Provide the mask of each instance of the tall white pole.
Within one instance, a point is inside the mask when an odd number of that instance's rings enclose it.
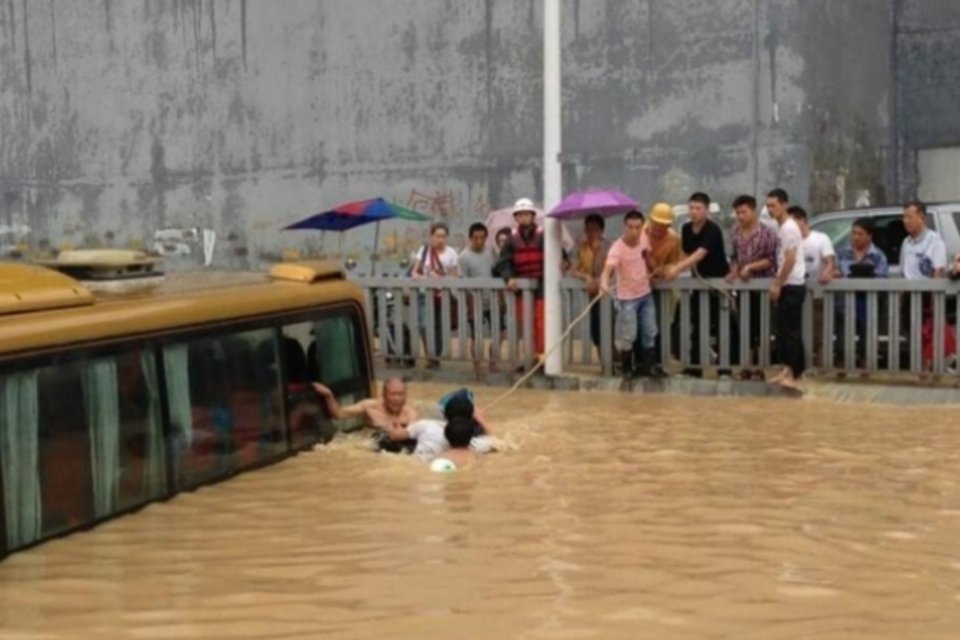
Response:
[[[543,77],[544,93],[544,154],[543,159],[544,207],[548,212],[559,203],[562,197],[562,170],[560,160],[562,144],[561,77],[561,31],[560,0],[544,0],[544,73]],[[562,308],[560,287],[562,252],[561,222],[547,216],[545,224],[545,345],[548,352],[559,340],[562,333]],[[563,372],[562,348],[557,347],[547,358],[545,364],[545,374],[557,375]]]

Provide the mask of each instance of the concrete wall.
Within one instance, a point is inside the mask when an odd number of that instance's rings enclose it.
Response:
[[[681,202],[694,188],[704,188],[727,203],[738,193],[762,194],[775,186],[783,186],[800,202],[821,210],[852,205],[861,192],[870,190],[872,202],[886,197],[892,80],[889,64],[891,49],[889,0],[742,0],[647,2],[581,0],[570,2],[568,29],[571,42],[567,79],[567,147],[578,180],[585,185],[601,182],[623,185],[648,202],[654,197]]]
[[[905,196],[912,197],[918,192],[917,154],[919,150],[942,147],[960,147],[960,4],[954,0],[897,0],[897,92],[900,129],[900,162],[898,180]]]
[[[452,223],[458,243],[468,223],[522,196],[541,194],[541,0],[284,0],[280,2],[237,0],[10,0],[0,3],[0,227],[0,251],[32,254],[65,246],[153,246],[157,231],[168,230],[162,246],[183,256],[175,264],[201,263],[200,228],[217,232],[213,263],[238,268],[287,255],[329,255],[360,260],[362,272],[373,249],[373,228],[353,231],[341,238],[328,234],[277,231],[283,225],[339,201],[380,194]],[[724,202],[739,192],[760,193],[778,184],[818,210],[853,204],[866,190],[874,204],[894,198],[907,172],[904,150],[938,128],[895,127],[895,119],[929,107],[894,90],[895,42],[904,54],[901,81],[910,67],[952,52],[949,34],[917,44],[906,31],[894,40],[895,17],[907,25],[923,23],[926,4],[941,4],[955,16],[952,0],[906,2],[898,14],[894,0],[564,0],[564,159],[566,187],[622,187],[647,204],[658,199],[681,201],[693,189],[705,188]],[[422,240],[423,225],[385,224],[380,242],[384,260],[394,268]]]

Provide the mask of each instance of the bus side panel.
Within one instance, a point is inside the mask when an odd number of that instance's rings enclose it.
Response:
[[[18,401],[0,412],[0,427],[20,436],[4,440],[0,452],[0,496],[4,498],[0,516],[0,556],[134,510],[151,502],[283,459],[295,451],[331,439],[336,430],[310,383],[316,379],[328,384],[343,403],[369,398],[372,387],[372,359],[362,312],[354,302],[264,318],[198,328],[156,340],[146,337],[130,342],[67,349],[27,361],[7,363],[0,372],[0,390]],[[302,357],[287,354],[294,341]]]

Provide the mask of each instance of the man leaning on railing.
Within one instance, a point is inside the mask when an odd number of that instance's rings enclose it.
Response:
[[[775,274],[777,243],[777,233],[759,220],[756,198],[749,195],[741,195],[734,200],[733,205],[737,221],[732,233],[732,243],[733,251],[727,281],[733,284],[738,279],[746,283],[753,278],[772,278]],[[747,322],[749,342],[747,362],[739,362],[742,368],[738,377],[742,380],[765,380],[765,375],[758,361],[758,351],[762,340],[769,340],[769,336],[761,336],[761,320],[764,313],[762,291],[755,290],[740,293],[750,298],[748,318],[738,319],[737,325]],[[737,357],[740,344],[738,327],[733,327],[730,334],[731,352]]]
[[[673,280],[689,268],[698,278],[723,278],[729,273],[729,265],[726,256],[722,228],[709,218],[710,197],[706,193],[698,192],[691,195],[688,201],[690,220],[683,225],[681,232],[682,248],[685,258],[665,270],[665,280]],[[720,342],[721,295],[715,289],[709,289],[705,292],[708,297],[709,313],[707,318],[702,318],[698,312],[691,316],[691,333],[695,338],[692,342],[689,357],[690,366],[685,368],[682,373],[688,376],[699,378],[703,376],[703,368],[710,365],[711,351],[701,352],[701,323],[707,323],[711,341]],[[729,375],[729,371],[720,371],[719,375]]]
[[[903,242],[900,255],[900,266],[903,277],[909,280],[940,279],[945,277],[947,272],[947,255],[945,243],[939,234],[926,226],[927,207],[922,201],[916,200],[907,203],[904,209],[903,223],[908,235]],[[931,293],[925,291],[921,296],[920,332],[921,336],[923,358],[926,369],[932,359],[933,347],[933,299]],[[901,324],[907,336],[915,335],[910,300],[912,296],[902,296],[901,301]]]
[[[605,265],[610,245],[604,237],[605,222],[603,217],[595,213],[587,216],[584,222],[584,237],[577,247],[570,273],[571,277],[582,280],[585,284],[589,300],[593,301],[599,294],[599,281]],[[589,330],[592,343],[599,353],[601,345],[601,308],[599,304],[595,304],[590,310],[589,321]]]
[[[837,276],[843,278],[866,279],[887,278],[889,271],[888,261],[884,253],[874,244],[873,240],[876,229],[873,220],[868,217],[860,217],[853,222],[848,243],[837,250]],[[858,366],[862,366],[866,353],[866,335],[868,322],[878,323],[879,317],[868,318],[867,298],[865,292],[857,292],[855,296],[854,319],[855,324],[854,339],[856,346],[856,355]],[[847,319],[844,305],[834,308],[836,334],[843,337],[846,333],[845,328]],[[842,339],[839,343],[844,348],[845,344]],[[824,363],[824,366],[832,366],[833,363]],[[843,352],[838,355],[843,361]]]
[[[487,246],[488,230],[484,224],[477,222],[468,227],[469,243],[459,254],[459,265],[460,275],[464,278],[480,278],[487,279],[493,277],[494,254],[491,248]],[[487,324],[493,331],[491,295],[490,291],[472,291],[467,294],[467,316],[471,356],[474,362],[475,373],[479,375],[482,371],[483,324]],[[501,337],[491,335],[489,368],[491,372],[496,370],[496,359],[492,356],[500,351]],[[480,309],[481,326],[475,326],[476,313],[475,309],[478,305]],[[503,327],[503,318],[501,317],[499,326]],[[501,315],[504,308],[500,307]]]
[[[421,247],[415,255],[411,274],[412,278],[433,278],[454,277],[458,275],[459,256],[455,250],[447,245],[449,230],[445,223],[438,222],[431,225],[429,242]],[[428,356],[428,368],[437,368],[444,354],[442,316],[442,299],[445,293],[438,289],[418,295],[418,314],[419,330],[425,351]],[[428,339],[427,304],[433,305],[433,341]],[[457,315],[455,311],[451,315],[454,319]]]

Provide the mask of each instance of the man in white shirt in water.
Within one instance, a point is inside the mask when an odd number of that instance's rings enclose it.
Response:
[[[444,408],[444,420],[419,420],[390,436],[399,439],[416,439],[416,447],[413,453],[423,462],[428,463],[447,452],[452,447],[445,434],[447,426],[455,421],[469,421],[473,428],[472,436],[469,440],[469,449],[478,454],[488,453],[496,449],[492,437],[492,429],[481,413],[467,397],[456,397],[449,401]]]

